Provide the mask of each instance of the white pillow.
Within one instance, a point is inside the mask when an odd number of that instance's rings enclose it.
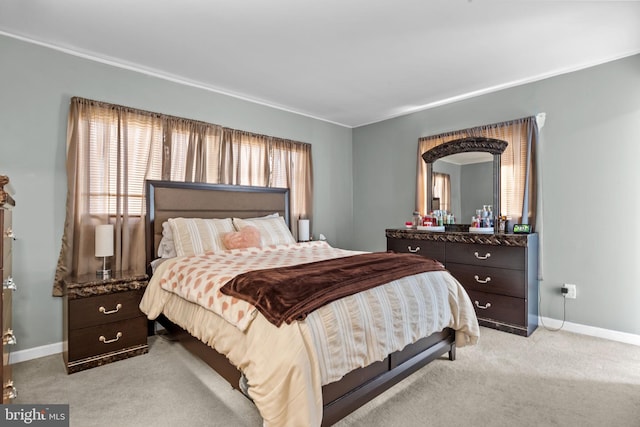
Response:
[[[163,258],[171,258],[177,256],[173,239],[173,236],[170,224],[166,220],[162,225],[163,229],[162,233],[162,237],[158,247],[158,257]]]
[[[156,269],[164,262],[167,261],[167,258],[158,258],[156,259],[151,261],[150,264],[152,271],[152,273],[155,273]]]
[[[219,219],[185,218],[173,218],[168,220],[172,231],[175,249],[177,256],[184,256],[199,255],[211,251],[216,252],[226,250],[222,238],[226,233],[235,231],[231,218]]]
[[[249,225],[256,227],[260,232],[262,242],[262,246],[285,244],[295,244],[296,242],[285,222],[283,217],[277,217],[258,219],[247,219],[233,218],[233,224],[238,231]]]
[[[279,213],[275,213],[259,217],[249,218],[242,218],[245,220],[260,220],[264,219],[275,218],[279,217]]]

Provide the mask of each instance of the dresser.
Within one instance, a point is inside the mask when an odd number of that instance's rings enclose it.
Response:
[[[387,240],[387,249],[396,252],[413,253],[438,260],[443,263],[449,272],[460,282],[467,292],[475,309],[478,320],[481,325],[528,337],[538,326],[538,234],[480,234],[464,232],[434,232],[406,229],[387,229],[385,233]]]
[[[144,274],[136,274],[125,272],[118,272],[108,279],[102,279],[93,274],[64,280],[63,311],[63,357],[68,374],[130,357],[147,353],[148,349],[147,338],[148,324],[146,316],[140,311],[139,306],[144,290],[148,283],[148,276]]]
[[[2,277],[2,298],[0,302],[0,331],[2,331],[2,339],[0,345],[2,352],[2,370],[0,374],[0,382],[2,386],[2,404],[11,403],[11,400],[17,397],[17,391],[13,381],[11,367],[9,363],[9,356],[12,346],[17,343],[12,328],[12,294],[16,288],[15,282],[12,276],[12,246],[14,237],[12,229],[12,209],[15,204],[9,184],[9,179],[5,176],[0,175],[0,229],[2,233],[2,244],[0,248],[0,270]]]

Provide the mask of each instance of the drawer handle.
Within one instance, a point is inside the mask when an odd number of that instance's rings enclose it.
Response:
[[[12,229],[10,227],[6,229],[4,233],[5,237],[10,238],[14,240],[16,239],[16,236]]]
[[[487,309],[491,307],[491,303],[488,302],[486,305],[482,306],[481,306],[477,300],[474,301],[477,308],[482,309]]]
[[[118,303],[115,308],[115,309],[107,311],[105,307],[101,306],[99,308],[99,312],[104,313],[102,314],[108,315],[116,313],[122,308],[122,304]]]
[[[2,341],[4,345],[13,345],[17,344],[17,341],[12,329],[8,329],[2,338]]]
[[[475,252],[474,254],[476,258],[481,260],[488,259],[491,255],[490,253],[486,253],[484,256],[480,256],[478,252]]]
[[[480,279],[478,275],[474,275],[474,280],[475,278],[476,282],[484,284],[489,283],[491,281],[491,277],[487,276],[485,280]]]
[[[17,289],[17,287],[13,277],[10,276],[10,277],[3,281],[3,289],[7,289],[9,290],[16,291]]]
[[[414,250],[411,246],[407,246],[408,251],[412,253],[416,253],[420,251],[420,247],[418,245]]]
[[[17,390],[12,380],[10,380],[4,385],[3,392],[3,397],[6,399],[15,399],[17,396]]]
[[[116,337],[112,339],[108,340],[103,336],[101,336],[99,337],[99,341],[104,343],[105,344],[109,344],[117,341],[123,336],[122,332],[117,332]]]

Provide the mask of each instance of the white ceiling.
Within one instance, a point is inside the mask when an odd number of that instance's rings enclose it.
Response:
[[[355,127],[481,94],[572,71],[640,53],[640,1],[427,0],[27,0],[1,0],[0,5],[0,33],[86,57],[347,126]]]

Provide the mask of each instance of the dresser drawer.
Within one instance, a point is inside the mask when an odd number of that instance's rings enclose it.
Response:
[[[444,263],[445,259],[445,242],[433,242],[415,239],[403,239],[387,238],[387,249],[399,253],[413,253],[418,254],[427,258],[434,259]]]
[[[3,335],[8,329],[12,329],[12,290],[4,289],[2,292],[2,331]]]
[[[3,345],[2,348],[2,359],[3,365],[2,365],[5,369],[5,373],[9,368],[10,370],[9,357],[10,353],[7,345]],[[9,380],[9,377],[5,376],[2,377]]]
[[[522,326],[526,326],[527,316],[527,305],[525,299],[469,290],[468,294],[475,309],[478,318],[482,318],[491,319],[500,322]]]
[[[524,270],[514,270],[482,266],[451,263],[447,263],[446,267],[459,282],[463,285],[466,290],[473,290],[490,293],[511,296],[519,298],[526,298],[526,280]]]
[[[12,242],[13,239],[11,231],[12,225],[11,214],[11,210],[3,209],[3,213],[0,216],[0,229],[2,232],[2,248],[0,248],[2,255],[0,258],[0,269],[11,266],[11,262]]]
[[[68,318],[70,330],[84,328],[136,317],[141,316],[142,312],[138,309],[144,290],[140,289],[138,290],[128,291],[77,299],[73,299],[69,300],[69,309]]]
[[[3,366],[2,377],[2,397],[0,400],[3,404],[8,404],[12,403],[12,399],[15,399],[17,396],[16,389],[14,385],[12,374],[12,370],[11,365],[7,364]]]
[[[12,248],[12,239],[8,238],[3,238],[2,256],[0,259],[0,269],[10,269],[12,264],[11,262]]]
[[[69,343],[68,356],[71,361],[77,360],[110,352],[116,351],[135,346],[147,344],[147,319],[143,315],[135,318],[100,325],[92,327],[73,330],[69,332]]]
[[[526,265],[525,248],[521,247],[508,247],[491,245],[454,243],[447,244],[446,257],[448,263],[457,263],[502,268],[506,268],[520,270],[524,270]]]

